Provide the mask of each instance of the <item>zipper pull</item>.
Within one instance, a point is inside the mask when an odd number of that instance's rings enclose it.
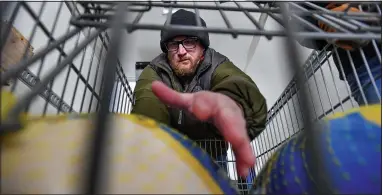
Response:
[[[178,124],[182,124],[182,109],[181,111],[180,109],[179,114]]]

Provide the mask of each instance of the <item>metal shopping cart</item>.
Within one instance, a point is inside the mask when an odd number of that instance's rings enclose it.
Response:
[[[129,113],[134,100],[131,83],[136,79],[127,77],[125,73],[134,70],[130,64],[123,64],[121,57],[116,55],[121,49],[120,41],[138,30],[185,29],[231,35],[234,39],[240,36],[262,36],[273,42],[273,37],[285,37],[286,51],[289,57],[289,66],[294,75],[274,105],[269,108],[266,129],[251,143],[258,159],[249,180],[239,179],[235,170],[233,153],[229,147],[229,159],[222,159],[228,167],[230,177],[238,186],[243,194],[247,193],[252,181],[272,154],[292,136],[301,131],[312,137],[313,122],[337,111],[343,111],[358,106],[358,101],[368,103],[364,88],[370,87],[380,101],[381,95],[375,82],[362,82],[358,77],[353,86],[349,86],[342,64],[346,62],[339,55],[343,51],[336,40],[354,40],[359,43],[368,41],[372,49],[370,54],[361,49],[356,50],[364,64],[369,64],[371,53],[376,57],[375,63],[381,64],[381,2],[351,2],[343,11],[333,11],[309,2],[229,2],[225,1],[207,2],[178,2],[174,1],[136,2],[107,2],[95,1],[79,2],[75,1],[57,2],[22,2],[1,2],[1,37],[0,41],[1,59],[1,89],[12,91],[19,99],[15,107],[8,114],[7,121],[3,121],[0,127],[2,131],[13,131],[19,129],[18,115],[24,111],[44,116],[48,113],[81,113],[98,112],[98,127],[97,132],[101,140],[105,127],[105,118],[108,112]],[[226,27],[194,27],[165,25],[153,23],[140,23],[143,16],[161,8],[170,17],[173,10],[181,8],[194,10],[198,17],[200,10],[214,12],[225,22]],[[301,40],[335,40],[318,49],[314,49],[305,62],[301,62],[296,44]],[[252,25],[245,29],[234,28],[234,19],[229,17],[228,11],[240,13],[243,18],[251,21]],[[262,14],[283,27],[279,30],[270,30],[253,14]],[[309,22],[308,17],[313,18],[333,28],[337,32],[327,32]],[[357,75],[353,56],[355,52],[346,51],[344,55],[352,67],[352,72]],[[366,77],[373,81],[382,78],[366,65]],[[203,140],[198,143],[205,147],[223,143],[213,140]],[[317,155],[312,162],[320,167],[321,156]],[[364,11],[357,13],[349,11],[353,5]],[[355,100],[355,94],[360,94],[361,100]],[[314,141],[310,149],[315,150],[316,146]],[[108,94],[112,94],[111,98],[106,98]],[[48,11],[53,17],[48,18]],[[97,155],[96,148],[93,155]],[[337,65],[341,71],[336,70]]]

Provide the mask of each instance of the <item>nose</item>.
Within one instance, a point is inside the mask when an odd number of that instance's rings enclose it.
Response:
[[[177,54],[182,56],[186,54],[187,52],[183,45],[181,44],[179,44],[178,52],[179,53]]]

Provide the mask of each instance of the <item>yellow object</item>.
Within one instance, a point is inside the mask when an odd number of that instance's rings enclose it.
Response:
[[[106,130],[110,132],[106,147],[107,154],[105,158],[108,167],[103,188],[103,193],[118,193],[122,194],[131,193],[144,193],[148,194],[169,193],[196,194],[222,194],[222,186],[214,179],[206,168],[190,151],[192,150],[179,143],[183,140],[176,139],[152,120],[143,117],[132,115],[120,115],[114,114],[112,118],[112,126]],[[64,194],[71,193],[83,193],[84,170],[88,159],[88,142],[94,129],[92,125],[92,115],[83,115],[76,118],[65,118],[61,116],[30,120],[23,130],[1,137],[1,185],[2,193],[9,194],[15,194],[32,193],[37,194],[60,193]],[[226,178],[228,184],[230,179]]]
[[[382,105],[378,104],[374,104],[372,105],[364,106],[356,108],[353,108],[344,112],[338,112],[334,114],[325,117],[326,120],[330,120],[344,117],[352,113],[360,113],[365,119],[378,125],[381,125],[382,117],[381,109]]]
[[[4,90],[2,90],[1,93],[1,106],[0,111],[1,113],[0,118],[2,122],[5,118],[6,120],[6,116],[9,111],[15,104],[17,99],[16,98],[11,92]]]

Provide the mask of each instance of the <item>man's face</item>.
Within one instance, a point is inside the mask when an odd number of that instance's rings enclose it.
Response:
[[[200,43],[197,38],[194,37],[178,36],[167,42],[166,45],[168,52],[167,57],[168,55],[169,62],[173,70],[177,76],[182,77],[186,76],[190,76],[194,74],[201,60],[203,53],[204,48]]]

